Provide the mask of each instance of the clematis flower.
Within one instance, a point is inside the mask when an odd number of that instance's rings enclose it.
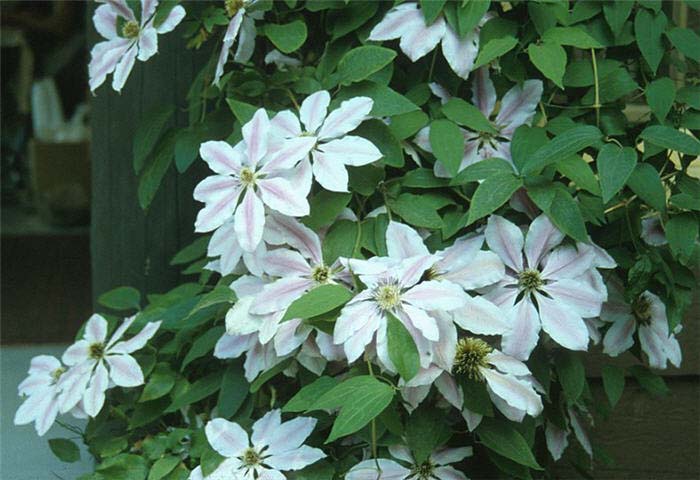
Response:
[[[264,109],[259,109],[250,121],[242,127],[243,141],[233,147],[223,141],[211,141],[203,143],[200,148],[200,154],[216,174],[206,178],[197,185],[194,192],[194,198],[206,204],[197,217],[195,224],[196,232],[206,232],[218,228],[233,216],[233,228],[240,248],[246,252],[254,252],[262,238],[265,221],[265,205],[285,215],[302,216],[309,214],[309,206],[306,196],[309,189],[304,189],[306,182],[300,181],[298,185],[291,182],[289,178],[296,179],[290,172],[307,153],[311,140],[306,138],[288,139],[274,149],[269,148],[270,122]],[[242,195],[242,202],[237,203]]]
[[[615,286],[611,285],[609,301],[604,304],[600,316],[601,320],[612,323],[603,340],[604,353],[612,356],[616,356],[632,347],[634,343],[634,333],[637,332],[641,348],[647,355],[651,368],[666,369],[668,360],[676,367],[680,366],[682,359],[682,353],[678,342],[673,333],[669,332],[667,315],[665,306],[658,296],[649,291],[642,292],[630,305],[625,302],[623,296]]]
[[[159,0],[141,0],[141,20],[137,19],[126,0],[111,0],[97,8],[93,17],[93,22],[97,32],[107,40],[96,44],[91,51],[91,60],[88,67],[90,89],[94,92],[105,80],[107,75],[113,72],[112,87],[115,91],[121,91],[132,69],[137,58],[141,61],[146,61],[158,52],[157,35],[170,32],[185,18],[185,9],[179,5],[175,6],[161,23],[155,26],[155,16]]]
[[[264,58],[264,63],[267,65],[274,64],[278,70],[282,71],[286,71],[290,67],[294,68],[299,67],[303,64],[301,61],[293,57],[282,54],[279,50],[273,49],[272,51],[268,52]]]
[[[472,428],[482,417],[470,411],[464,406],[464,394],[458,380],[461,376],[477,382],[485,382],[488,394],[495,406],[508,418],[514,421],[522,421],[525,415],[538,416],[543,408],[542,400],[535,389],[536,384],[527,366],[522,362],[493,348],[483,340],[471,337],[466,337],[458,340],[451,349],[443,352],[446,356],[451,351],[454,355],[446,368],[435,364],[423,369],[402,388],[402,396],[415,408],[423,401],[433,384],[445,399],[461,412]]]
[[[381,471],[377,469],[377,463],[374,459],[361,462],[353,467],[346,476],[346,480],[374,480],[378,479],[405,480],[429,480],[433,479],[448,480],[467,480],[467,476],[448,465],[459,462],[472,455],[472,447],[448,448],[441,448],[431,453],[423,463],[417,464],[410,450],[405,445],[391,445],[388,452],[395,458],[408,465],[408,469],[393,460],[383,459],[378,459]]]
[[[469,302],[469,298],[460,286],[451,282],[435,280],[420,281],[424,274],[438,259],[432,255],[422,255],[399,261],[386,257],[375,257],[369,260],[350,259],[348,263],[352,272],[358,275],[367,288],[352,299],[343,307],[334,327],[334,343],[343,345],[347,358],[351,362],[357,359],[376,336],[377,355],[387,369],[396,371],[388,355],[387,330],[388,315],[393,315],[405,326],[415,341],[421,356],[421,363],[427,365],[430,361],[430,347],[428,342],[437,342],[440,338],[438,325],[433,312],[454,310],[464,306]]]
[[[59,380],[66,370],[59,360],[52,356],[46,355],[40,355],[33,358],[30,363],[29,375],[18,387],[18,395],[27,397],[15,414],[14,425],[24,425],[34,422],[36,431],[39,436],[43,436],[53,424],[59,412],[59,395],[60,391]]]
[[[348,178],[346,166],[362,166],[378,160],[382,155],[378,148],[370,141],[358,136],[347,134],[359,126],[373,108],[373,100],[367,97],[356,97],[342,102],[338,108],[327,115],[327,111],[330,101],[330,94],[326,91],[319,91],[306,98],[301,104],[300,113],[301,125],[298,117],[290,111],[284,111],[277,114],[271,122],[280,141],[293,138],[310,140],[305,154],[310,153],[313,161],[313,175],[321,186],[328,191],[347,192]]]
[[[465,139],[464,152],[459,170],[463,170],[468,166],[485,159],[495,157],[504,159],[512,163],[510,144],[515,130],[522,125],[529,125],[534,116],[543,91],[543,83],[539,80],[526,80],[522,86],[516,85],[509,90],[502,99],[496,116],[490,123],[496,133],[482,132],[475,132],[465,129],[460,129]],[[487,119],[491,119],[496,110],[496,92],[486,67],[481,67],[475,74],[472,85],[472,102],[483,114]],[[415,141],[418,146],[424,150],[432,153],[429,137],[430,127],[424,127],[416,136]],[[450,176],[442,164],[436,162],[434,167],[435,175],[439,177],[446,177]]]
[[[564,236],[543,213],[532,222],[525,238],[520,228],[504,218],[496,215],[490,216],[485,232],[486,241],[491,250],[497,254],[506,265],[506,277],[486,293],[485,297],[505,310],[512,323],[512,329],[503,336],[502,348],[505,353],[521,360],[527,359],[537,343],[541,328],[557,343],[570,350],[587,350],[589,335],[587,326],[583,319],[597,317],[607,296],[606,288],[598,283],[599,273],[592,274],[596,267],[604,264],[599,258],[597,249],[590,245],[579,243],[575,246],[560,246]]]
[[[414,62],[418,60],[436,48],[437,44],[441,43],[443,55],[454,72],[463,79],[467,79],[472,69],[479,50],[479,40],[480,28],[490,18],[490,14],[486,14],[472,31],[467,33],[465,37],[461,38],[446,21],[441,13],[431,25],[426,25],[425,18],[422,11],[416,2],[407,2],[399,5],[389,11],[382,20],[371,31],[368,40],[373,41],[385,41],[400,38],[400,49]]]
[[[218,418],[209,421],[205,427],[205,433],[209,444],[226,459],[208,477],[204,476],[201,467],[195,468],[190,475],[189,480],[213,480],[236,479],[247,480],[258,479],[283,480],[287,477],[281,472],[299,470],[326,457],[323,451],[303,444],[316,426],[317,419],[305,417],[298,417],[286,422],[281,422],[281,411],[277,409],[269,412],[253,424],[251,436],[237,423]]]
[[[256,32],[254,20],[262,19],[264,13],[260,11],[251,11],[251,7],[258,3],[258,0],[224,0],[226,13],[231,18],[223,38],[223,45],[217,63],[214,77],[213,84],[218,84],[221,77],[232,46],[238,38],[238,44],[237,49],[234,55],[234,61],[238,63],[245,63],[249,61],[254,51]]]
[[[140,366],[130,354],[144,347],[157,331],[161,322],[148,322],[139,333],[127,340],[120,340],[137,317],[131,317],[124,320],[107,342],[108,323],[103,317],[95,313],[87,322],[83,338],[72,345],[63,353],[62,362],[71,368],[61,378],[61,413],[67,412],[82,401],[82,407],[87,415],[94,417],[100,412],[105,400],[105,393],[111,384],[122,387],[134,387],[144,384],[144,377]]]

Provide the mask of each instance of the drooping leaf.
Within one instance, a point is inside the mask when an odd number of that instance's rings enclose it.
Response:
[[[509,422],[500,419],[487,417],[482,419],[480,424],[475,431],[484,445],[495,452],[518,463],[537,470],[542,470],[531,451],[526,441],[523,437]]]
[[[407,382],[411,380],[418,372],[420,368],[420,359],[417,347],[411,335],[404,325],[392,314],[388,312],[387,319],[387,340],[389,356],[401,377]]]
[[[77,445],[71,440],[64,438],[54,438],[48,440],[49,447],[54,455],[62,461],[68,463],[73,463],[80,460],[80,451]]]
[[[625,380],[624,371],[622,368],[611,365],[605,365],[602,369],[602,374],[603,386],[610,404],[614,407],[617,404],[623,393],[625,385]]]
[[[637,155],[633,148],[627,147],[621,148],[614,144],[610,143],[603,146],[600,150],[596,160],[596,164],[599,176],[601,190],[603,203],[609,202],[613,197],[617,193],[623,188],[633,171],[637,163]]]
[[[458,126],[450,120],[440,119],[432,122],[430,126],[430,133],[429,135],[431,147],[435,156],[443,165],[453,177],[457,174],[464,154],[464,138]]]
[[[512,196],[523,184],[521,179],[517,177],[512,173],[498,173],[485,179],[477,188],[472,198],[468,216],[467,225],[493,212],[508,201]]]
[[[551,80],[558,86],[563,89],[563,79],[566,68],[567,58],[566,52],[562,46],[551,41],[546,41],[541,44],[530,44],[528,48],[528,55],[533,64],[541,71],[543,75]]]
[[[667,24],[667,16],[661,11],[654,15],[646,9],[641,9],[637,11],[634,24],[635,30],[635,38],[638,46],[644,58],[655,75],[664,53],[664,48],[662,36]]]

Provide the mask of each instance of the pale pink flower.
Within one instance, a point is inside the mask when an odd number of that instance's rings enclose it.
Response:
[[[347,191],[348,177],[346,166],[360,166],[369,164],[381,158],[382,154],[376,146],[368,140],[348,133],[357,128],[368,116],[373,106],[373,100],[367,97],[356,97],[342,102],[339,107],[329,114],[327,112],[330,101],[330,94],[326,91],[319,91],[309,96],[302,102],[298,118],[292,111],[284,111],[277,114],[271,121],[279,142],[285,139],[298,138],[311,140],[305,153],[310,153],[313,161],[313,174],[319,184],[326,190],[341,192]]]
[[[144,377],[140,366],[130,354],[144,347],[157,331],[161,322],[148,322],[139,333],[127,340],[120,340],[133,323],[136,317],[131,317],[124,320],[107,342],[108,323],[102,316],[95,314],[87,321],[83,338],[72,345],[63,353],[62,361],[71,368],[60,378],[61,398],[61,413],[67,412],[82,401],[82,407],[87,415],[94,417],[100,412],[105,400],[105,392],[112,385],[123,387],[135,387],[144,384]]]
[[[91,60],[88,67],[90,88],[93,92],[105,81],[107,75],[113,72],[112,88],[120,93],[132,69],[137,58],[141,61],[146,61],[158,52],[157,35],[170,32],[185,18],[185,9],[179,5],[175,6],[158,26],[154,24],[159,0],[141,0],[141,20],[137,19],[126,0],[110,0],[97,8],[93,17],[94,26],[100,35],[107,40],[96,44],[91,51]],[[121,21],[121,31],[117,30]]]
[[[635,331],[639,339],[641,348],[647,355],[650,366],[654,368],[665,369],[669,360],[676,368],[680,366],[682,359],[682,354],[678,341],[673,333],[669,331],[668,322],[665,305],[658,296],[649,291],[644,291],[629,305],[614,284],[609,284],[610,297],[603,307],[600,316],[602,320],[611,324],[603,340],[604,353],[612,356],[616,356],[626,351],[634,345],[634,337]]]
[[[219,228],[233,216],[233,227],[239,247],[246,252],[254,252],[262,239],[265,220],[265,206],[289,216],[306,216],[309,211],[307,182],[295,176],[294,168],[307,153],[310,139],[301,137],[284,141],[273,148],[269,146],[270,122],[264,109],[259,109],[252,119],[242,127],[243,141],[232,148],[226,141],[211,141],[203,143],[200,148],[200,154],[216,174],[206,178],[196,186],[193,198],[206,204],[197,217],[195,224],[196,232],[206,232]]]
[[[29,375],[18,387],[18,395],[27,397],[17,411],[14,418],[14,425],[23,425],[34,422],[36,431],[39,436],[43,436],[53,424],[59,412],[59,395],[60,391],[59,380],[66,370],[59,360],[52,356],[46,355],[40,355],[33,358],[30,363]]]
[[[418,480],[426,479],[455,480],[467,480],[467,476],[448,465],[460,462],[473,454],[471,447],[448,448],[440,448],[431,453],[425,462],[418,465],[409,448],[403,445],[391,445],[388,452],[398,460],[407,464],[408,468],[392,460],[384,459],[378,459],[381,472],[377,468],[377,463],[374,459],[362,461],[351,469],[344,479],[349,480],[405,480],[413,479]]]
[[[249,11],[259,0],[225,0],[225,6],[226,12],[231,18],[223,38],[223,45],[217,63],[214,77],[213,84],[218,84],[221,77],[232,46],[238,38],[238,45],[233,57],[235,62],[240,63],[245,63],[249,61],[254,51],[256,32],[254,20],[263,18],[263,11]]]
[[[583,319],[597,317],[608,294],[595,267],[613,268],[614,263],[607,255],[602,259],[599,248],[588,244],[560,245],[564,236],[543,213],[531,223],[526,238],[520,228],[504,218],[496,215],[490,216],[485,232],[486,241],[490,249],[496,253],[506,265],[506,277],[487,292],[486,297],[505,311],[511,320],[512,329],[503,336],[502,348],[504,352],[521,360],[527,359],[537,343],[541,327],[557,343],[570,350],[587,350],[589,338],[588,329]]]
[[[298,417],[286,422],[281,422],[281,411],[277,409],[269,412],[253,424],[251,436],[237,423],[218,418],[209,421],[205,427],[205,433],[209,444],[225,459],[210,476],[204,477],[200,466],[195,468],[190,475],[189,480],[219,480],[230,479],[251,480],[256,479],[283,480],[287,477],[281,472],[299,470],[326,457],[323,451],[303,444],[316,426],[317,419],[305,417]]]
[[[541,80],[526,80],[522,85],[515,85],[505,94],[496,113],[496,105],[497,101],[495,89],[485,66],[476,71],[472,84],[472,104],[476,106],[490,122],[496,133],[476,132],[460,128],[465,140],[463,157],[459,167],[460,171],[473,164],[482,160],[494,157],[501,158],[512,163],[510,145],[514,132],[519,126],[530,124],[536,112],[536,108],[543,92],[543,85]],[[432,153],[429,137],[430,127],[424,127],[416,136],[415,141],[418,146],[424,150]],[[434,169],[437,177],[449,177],[448,173],[442,164],[436,161]]]
[[[434,50],[440,42],[443,55],[454,72],[463,79],[467,79],[472,69],[479,50],[479,40],[480,28],[491,16],[487,13],[473,30],[467,33],[464,38],[460,38],[448,23],[442,14],[430,25],[426,25],[423,13],[416,2],[405,2],[391,9],[385,16],[371,31],[368,40],[373,41],[385,41],[400,38],[400,49],[414,62]]]

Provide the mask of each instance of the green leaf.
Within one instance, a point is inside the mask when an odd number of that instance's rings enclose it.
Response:
[[[121,454],[116,456],[107,458],[94,469],[104,478],[110,480],[145,480],[148,473],[148,468],[146,460],[140,456],[132,454]]]
[[[485,179],[477,188],[473,195],[471,204],[469,210],[467,225],[493,212],[507,202],[518,189],[523,185],[521,180],[511,173],[499,173]]]
[[[80,460],[80,451],[78,446],[71,440],[63,438],[48,439],[49,447],[54,455],[62,461],[68,463],[73,463]]]
[[[528,54],[531,61],[542,73],[546,77],[554,82],[558,86],[563,89],[563,77],[566,69],[567,57],[566,52],[562,46],[556,43],[546,41],[539,45],[534,43],[529,45],[528,50]]]
[[[388,205],[390,209],[401,217],[405,222],[418,227],[433,228],[442,228],[442,220],[437,211],[436,204],[430,198],[425,195],[418,195],[407,193],[403,193],[395,200],[390,200]]]
[[[217,452],[211,448],[207,448],[202,454],[200,460],[200,464],[202,471],[203,475],[208,476],[212,474],[226,458],[221,455]]]
[[[287,54],[296,51],[303,45],[307,38],[307,27],[303,20],[296,20],[287,24],[279,24],[267,23],[264,27],[264,33],[277,48],[282,52]]]
[[[411,335],[403,324],[392,314],[388,312],[387,321],[387,340],[389,357],[393,363],[401,377],[407,382],[413,378],[418,372],[420,368],[420,359],[417,347]]]
[[[338,65],[338,72],[341,83],[346,85],[364,80],[374,73],[380,70],[393,61],[396,56],[396,52],[394,50],[382,47],[370,45],[366,45],[352,49],[343,56]]]
[[[482,46],[476,59],[472,70],[475,70],[480,67],[487,64],[508,52],[516,46],[518,42],[516,38],[512,36],[505,36],[507,37],[496,38],[491,40]]]
[[[322,190],[312,197],[309,202],[310,206],[310,215],[301,219],[304,224],[313,230],[318,230],[323,227],[330,225],[344,209],[352,197],[351,193],[339,193]]]
[[[174,387],[176,378],[176,374],[170,367],[168,363],[163,362],[156,365],[148,380],[138,401],[140,403],[149,401],[160,398],[168,394]]]
[[[172,471],[176,468],[175,467],[182,461],[179,457],[170,455],[172,456],[166,456],[159,459],[153,464],[151,468],[148,476],[148,480],[161,480]]]
[[[210,238],[209,236],[201,236],[195,240],[189,245],[181,249],[173,258],[170,263],[170,265],[178,265],[190,263],[205,256]]]
[[[167,105],[159,105],[145,114],[137,127],[133,142],[133,166],[136,174],[140,173],[144,165],[146,158],[149,156],[160,139],[167,123],[173,115],[175,108],[169,104]]]
[[[187,366],[193,361],[204,356],[213,350],[216,343],[226,330],[223,326],[218,326],[210,329],[196,339],[184,359],[181,367],[181,371],[184,371]]]
[[[214,305],[218,305],[222,303],[231,304],[237,300],[235,293],[230,286],[224,285],[218,285],[211,291],[202,296],[198,302],[189,314],[190,316],[204,309]]]
[[[389,128],[396,138],[400,140],[406,139],[414,135],[429,122],[429,116],[419,109],[415,111],[393,116],[389,125]]]
[[[416,464],[421,464],[426,461],[431,454],[440,447],[448,440],[452,433],[445,420],[445,416],[439,409],[431,408],[425,404],[412,412],[406,423],[406,439],[407,445],[412,451]]]
[[[613,197],[618,192],[625,186],[637,163],[637,155],[633,148],[629,147],[621,148],[613,143],[607,143],[600,150],[596,160],[596,165],[599,177],[603,203],[608,203]]]
[[[300,319],[308,319],[323,314],[341,306],[348,302],[354,295],[346,288],[337,284],[326,284],[317,286],[313,288],[292,303],[288,308],[282,320],[283,321],[299,318]]]
[[[332,40],[335,40],[343,36],[356,31],[370,19],[376,13],[379,3],[372,1],[353,1],[348,4],[347,8],[330,12],[329,11],[328,18],[331,24],[330,31],[332,34]]]
[[[539,148],[525,161],[521,170],[523,174],[528,175],[535,174],[539,172],[547,166],[576,153],[585,148],[595,144],[600,141],[602,134],[596,127],[588,125],[571,128],[558,135],[543,146]]]
[[[463,170],[453,179],[449,183],[451,186],[462,185],[472,182],[476,182],[498,174],[514,174],[513,168],[510,163],[503,159],[494,157],[479,161],[468,166]]]
[[[558,377],[566,398],[570,404],[574,404],[583,393],[586,381],[585,376],[585,369],[579,357],[574,353],[566,351],[561,351],[556,358],[555,365]]]
[[[650,206],[660,212],[666,211],[666,197],[664,188],[658,173],[652,165],[645,163],[639,163],[635,168],[628,180],[627,184],[635,194]]]
[[[226,101],[229,107],[236,118],[241,125],[246,123],[251,120],[258,108],[256,106],[237,100],[233,98],[227,98]]]
[[[584,242],[588,242],[588,235],[580,208],[569,192],[559,187],[556,191],[551,205],[547,214],[552,222],[564,233],[577,241]]]
[[[328,265],[332,265],[335,260],[340,257],[352,258],[354,253],[355,245],[358,236],[359,228],[358,223],[350,220],[341,220],[335,222],[330,228],[323,241],[322,247],[324,262]]]
[[[458,27],[460,37],[464,37],[474,30],[488,10],[490,5],[490,0],[471,0],[467,2],[462,2],[462,4],[457,10]]]
[[[404,166],[404,158],[402,148],[398,138],[396,138],[390,127],[380,120],[374,119],[362,123],[359,128],[353,133],[369,140],[379,149],[383,156],[380,160],[384,164],[399,168]],[[372,192],[360,191],[358,193],[368,196],[375,192],[373,187]],[[411,112],[415,114],[420,112]]]
[[[592,194],[601,196],[601,191],[596,177],[588,163],[581,157],[577,155],[573,155],[564,159],[557,163],[557,170],[563,175],[571,180],[580,188],[586,190]]]
[[[296,413],[305,411],[310,409],[313,404],[326,393],[338,385],[338,380],[334,378],[323,375],[310,384],[303,387],[291,398],[283,408],[283,412],[291,412]]]
[[[619,367],[611,365],[605,365],[602,369],[602,376],[603,386],[606,394],[611,406],[613,407],[617,404],[623,393],[625,385],[625,379],[624,370]]]
[[[108,308],[119,311],[124,310],[139,310],[141,297],[140,293],[136,288],[125,286],[116,288],[104,293],[98,297],[98,303]]]
[[[660,125],[654,125],[644,129],[640,135],[642,139],[660,147],[681,152],[690,155],[700,155],[700,142],[691,136],[675,129],[671,127]]]
[[[658,14],[653,14],[645,9],[639,9],[636,14],[634,23],[635,31],[635,38],[640,52],[655,75],[664,53],[664,47],[662,39],[662,35],[667,25],[667,18],[661,10]]]
[[[515,130],[511,143],[511,155],[515,166],[518,171],[522,171],[525,164],[535,152],[549,142],[549,139],[545,129],[537,127],[531,127],[526,125],[522,125]]]
[[[600,48],[604,47],[600,43],[581,28],[575,26],[573,27],[556,27],[548,29],[542,37],[543,41],[563,45],[572,46],[581,49]]]
[[[692,213],[686,212],[671,217],[666,223],[664,228],[670,249],[674,257],[682,263],[686,264],[694,252],[698,235],[698,218]]]
[[[372,99],[374,103],[370,115],[374,117],[379,117],[392,116],[415,111],[419,109],[412,101],[388,87],[371,81],[367,81],[342,88],[337,97],[339,100],[346,99],[358,96],[366,96]]]
[[[634,2],[618,1],[603,4],[603,10],[605,18],[610,28],[614,35],[617,35],[623,28],[624,23],[626,22],[634,5]]]
[[[671,392],[666,385],[665,382],[661,376],[657,375],[647,368],[640,365],[634,365],[628,369],[636,379],[642,388],[646,390],[650,393],[657,396],[663,396],[667,395]]]
[[[250,392],[255,393],[270,380],[289,367],[293,359],[290,357],[276,364],[276,365],[260,374],[250,385]]]
[[[456,123],[476,131],[494,133],[498,133],[481,111],[473,105],[459,98],[452,98],[447,103],[442,106],[442,110],[446,117]]]
[[[440,14],[447,0],[420,0],[421,11],[422,11],[425,21],[426,25],[432,24],[437,18]]]
[[[483,418],[480,424],[475,431],[479,436],[482,443],[488,448],[501,455],[518,463],[537,470],[542,470],[531,451],[526,441],[518,431],[508,422],[500,419],[492,418]]]
[[[334,423],[326,443],[330,443],[336,439],[356,432],[365,426],[373,419],[377,417],[392,401],[394,392],[391,386],[378,380],[371,376],[357,376],[344,381],[320,397],[309,410],[332,409],[340,407],[340,412]]]
[[[455,123],[449,120],[441,119],[431,122],[430,129],[429,138],[432,150],[435,156],[442,164],[452,176],[457,175],[464,153],[464,137],[459,128]]]
[[[217,403],[218,414],[222,417],[229,418],[236,414],[244,402],[248,395],[248,383],[243,373],[243,370],[239,362],[231,362],[224,373]]]
[[[155,150],[152,160],[143,171],[139,180],[138,193],[139,204],[144,211],[148,208],[155,196],[174,158],[174,148],[177,136],[175,130],[170,130],[161,140]]]
[[[181,408],[201,400],[217,392],[221,386],[222,376],[222,371],[216,371],[198,380],[174,397],[171,404],[165,409],[165,413],[173,413]]]
[[[676,96],[675,82],[667,77],[662,77],[650,83],[646,89],[645,94],[649,107],[659,121],[663,123],[673,104]]]
[[[700,45],[700,35],[688,28],[675,27],[665,33],[678,51],[687,57],[699,62],[700,62],[700,51],[697,46]]]
[[[486,387],[486,383],[470,379],[466,377],[462,377],[459,382],[464,395],[464,406],[473,412],[482,415],[492,417],[494,414],[492,403]]]

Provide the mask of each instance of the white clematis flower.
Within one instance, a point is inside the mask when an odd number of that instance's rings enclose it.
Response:
[[[612,260],[601,261],[598,248],[587,244],[579,243],[575,246],[559,246],[565,236],[542,214],[531,223],[526,238],[519,227],[502,217],[493,214],[489,219],[485,232],[486,243],[506,264],[506,277],[486,293],[486,297],[504,310],[510,318],[512,329],[503,336],[502,348],[504,352],[521,360],[526,360],[537,344],[541,327],[557,343],[570,350],[588,350],[589,333],[584,318],[597,317],[607,296],[607,292],[596,270],[597,266],[613,267]]]
[[[437,18],[431,25],[426,25],[425,18],[422,11],[416,2],[407,2],[399,5],[389,11],[382,20],[371,31],[368,40],[373,41],[384,41],[400,38],[400,49],[414,62],[435,49],[438,43],[441,43],[443,55],[454,72],[463,79],[467,79],[472,69],[479,50],[479,36],[481,26],[491,17],[488,13],[484,16],[476,27],[463,38],[456,33],[441,14]]]
[[[200,154],[216,174],[206,178],[197,185],[194,192],[194,198],[206,204],[197,217],[194,228],[199,232],[207,232],[220,227],[233,216],[233,228],[240,248],[247,253],[255,251],[262,238],[265,221],[265,205],[285,215],[294,216],[306,216],[309,212],[309,205],[306,197],[308,190],[306,182],[294,176],[290,172],[308,152],[309,139],[301,138],[286,140],[274,148],[269,147],[270,122],[264,109],[259,109],[250,121],[242,127],[243,141],[234,147],[223,141],[211,141],[203,143],[200,148]],[[244,196],[242,202],[238,202],[240,196]]]
[[[612,356],[616,356],[632,347],[634,343],[634,333],[637,332],[641,348],[647,355],[651,368],[666,369],[668,360],[676,367],[680,367],[682,359],[682,353],[678,342],[673,333],[669,331],[665,305],[658,296],[648,291],[643,292],[630,305],[626,303],[616,287],[611,285],[609,301],[604,304],[600,316],[602,320],[611,324],[603,340],[604,353]]]
[[[232,46],[238,38],[238,45],[233,58],[236,63],[245,63],[249,61],[254,51],[256,32],[254,20],[262,19],[263,12],[255,11],[251,12],[250,10],[259,0],[224,0],[227,15],[231,18],[223,38],[223,45],[217,63],[214,77],[213,84],[218,84],[221,77]]]
[[[417,464],[409,448],[403,445],[391,445],[388,452],[395,458],[409,465],[408,469],[393,460],[383,459],[378,459],[381,472],[377,468],[377,463],[374,459],[362,461],[351,469],[346,476],[346,480],[374,480],[378,479],[405,480],[430,480],[434,479],[447,480],[467,480],[467,476],[448,465],[459,462],[472,455],[472,447],[448,448],[441,448],[431,453],[425,462]]]
[[[522,125],[529,125],[534,116],[543,91],[543,85],[541,80],[526,80],[522,85],[516,85],[509,90],[502,99],[497,113],[491,124],[496,133],[476,132],[460,128],[465,140],[463,157],[459,167],[460,171],[473,164],[485,159],[495,157],[504,159],[512,163],[510,144],[515,130]],[[491,119],[496,110],[497,99],[494,85],[490,79],[487,67],[482,67],[475,73],[472,85],[472,102],[483,114],[487,119]],[[429,137],[430,127],[424,127],[416,136],[415,141],[418,146],[424,150],[432,153]],[[434,168],[436,176],[445,178],[450,176],[447,171],[441,163],[436,162]]]
[[[62,414],[69,411],[82,401],[82,408],[88,416],[95,417],[101,410],[105,400],[105,393],[111,384],[122,387],[134,387],[144,384],[144,377],[140,366],[130,354],[144,347],[157,331],[161,322],[148,322],[139,333],[127,340],[120,340],[135,320],[136,316],[125,319],[107,342],[108,323],[102,316],[95,314],[87,321],[83,338],[72,345],[63,353],[62,361],[71,368],[60,378],[61,389],[60,404]]]
[[[179,5],[175,6],[164,20],[156,26],[154,23],[159,0],[141,0],[141,20],[137,19],[126,0],[110,0],[97,8],[93,17],[94,25],[98,33],[107,40],[97,43],[91,51],[91,58],[88,68],[90,89],[94,92],[105,80],[107,75],[113,72],[112,87],[115,91],[121,91],[132,69],[137,58],[141,61],[146,61],[158,52],[157,35],[170,32],[185,18],[185,9]],[[120,21],[124,22],[118,32],[118,26]]]
[[[330,94],[326,91],[319,91],[306,98],[301,104],[299,118],[290,111],[284,111],[277,114],[271,122],[279,140],[290,139],[306,139],[310,142],[305,154],[310,153],[313,161],[313,174],[319,184],[326,190],[340,192],[347,192],[348,178],[346,166],[363,166],[380,159],[382,155],[378,148],[368,140],[348,133],[355,129],[366,119],[373,107],[373,100],[367,97],[356,97],[342,102],[338,108],[327,115],[327,110],[330,103]]]
[[[15,414],[14,425],[23,425],[34,422],[36,431],[39,436],[43,436],[53,424],[59,412],[59,399],[60,387],[59,382],[66,369],[59,360],[52,356],[46,355],[40,355],[33,358],[30,363],[29,375],[18,387],[18,395],[27,397]]]
[[[210,420],[204,428],[208,442],[218,453],[227,458],[209,475],[204,477],[201,467],[195,468],[190,475],[189,480],[219,480],[230,479],[251,480],[256,479],[283,480],[287,477],[281,472],[299,470],[326,457],[323,451],[303,444],[316,426],[316,419],[305,417],[298,417],[286,422],[281,422],[281,411],[277,409],[269,412],[254,423],[250,438],[244,429],[236,423],[220,418]]]

